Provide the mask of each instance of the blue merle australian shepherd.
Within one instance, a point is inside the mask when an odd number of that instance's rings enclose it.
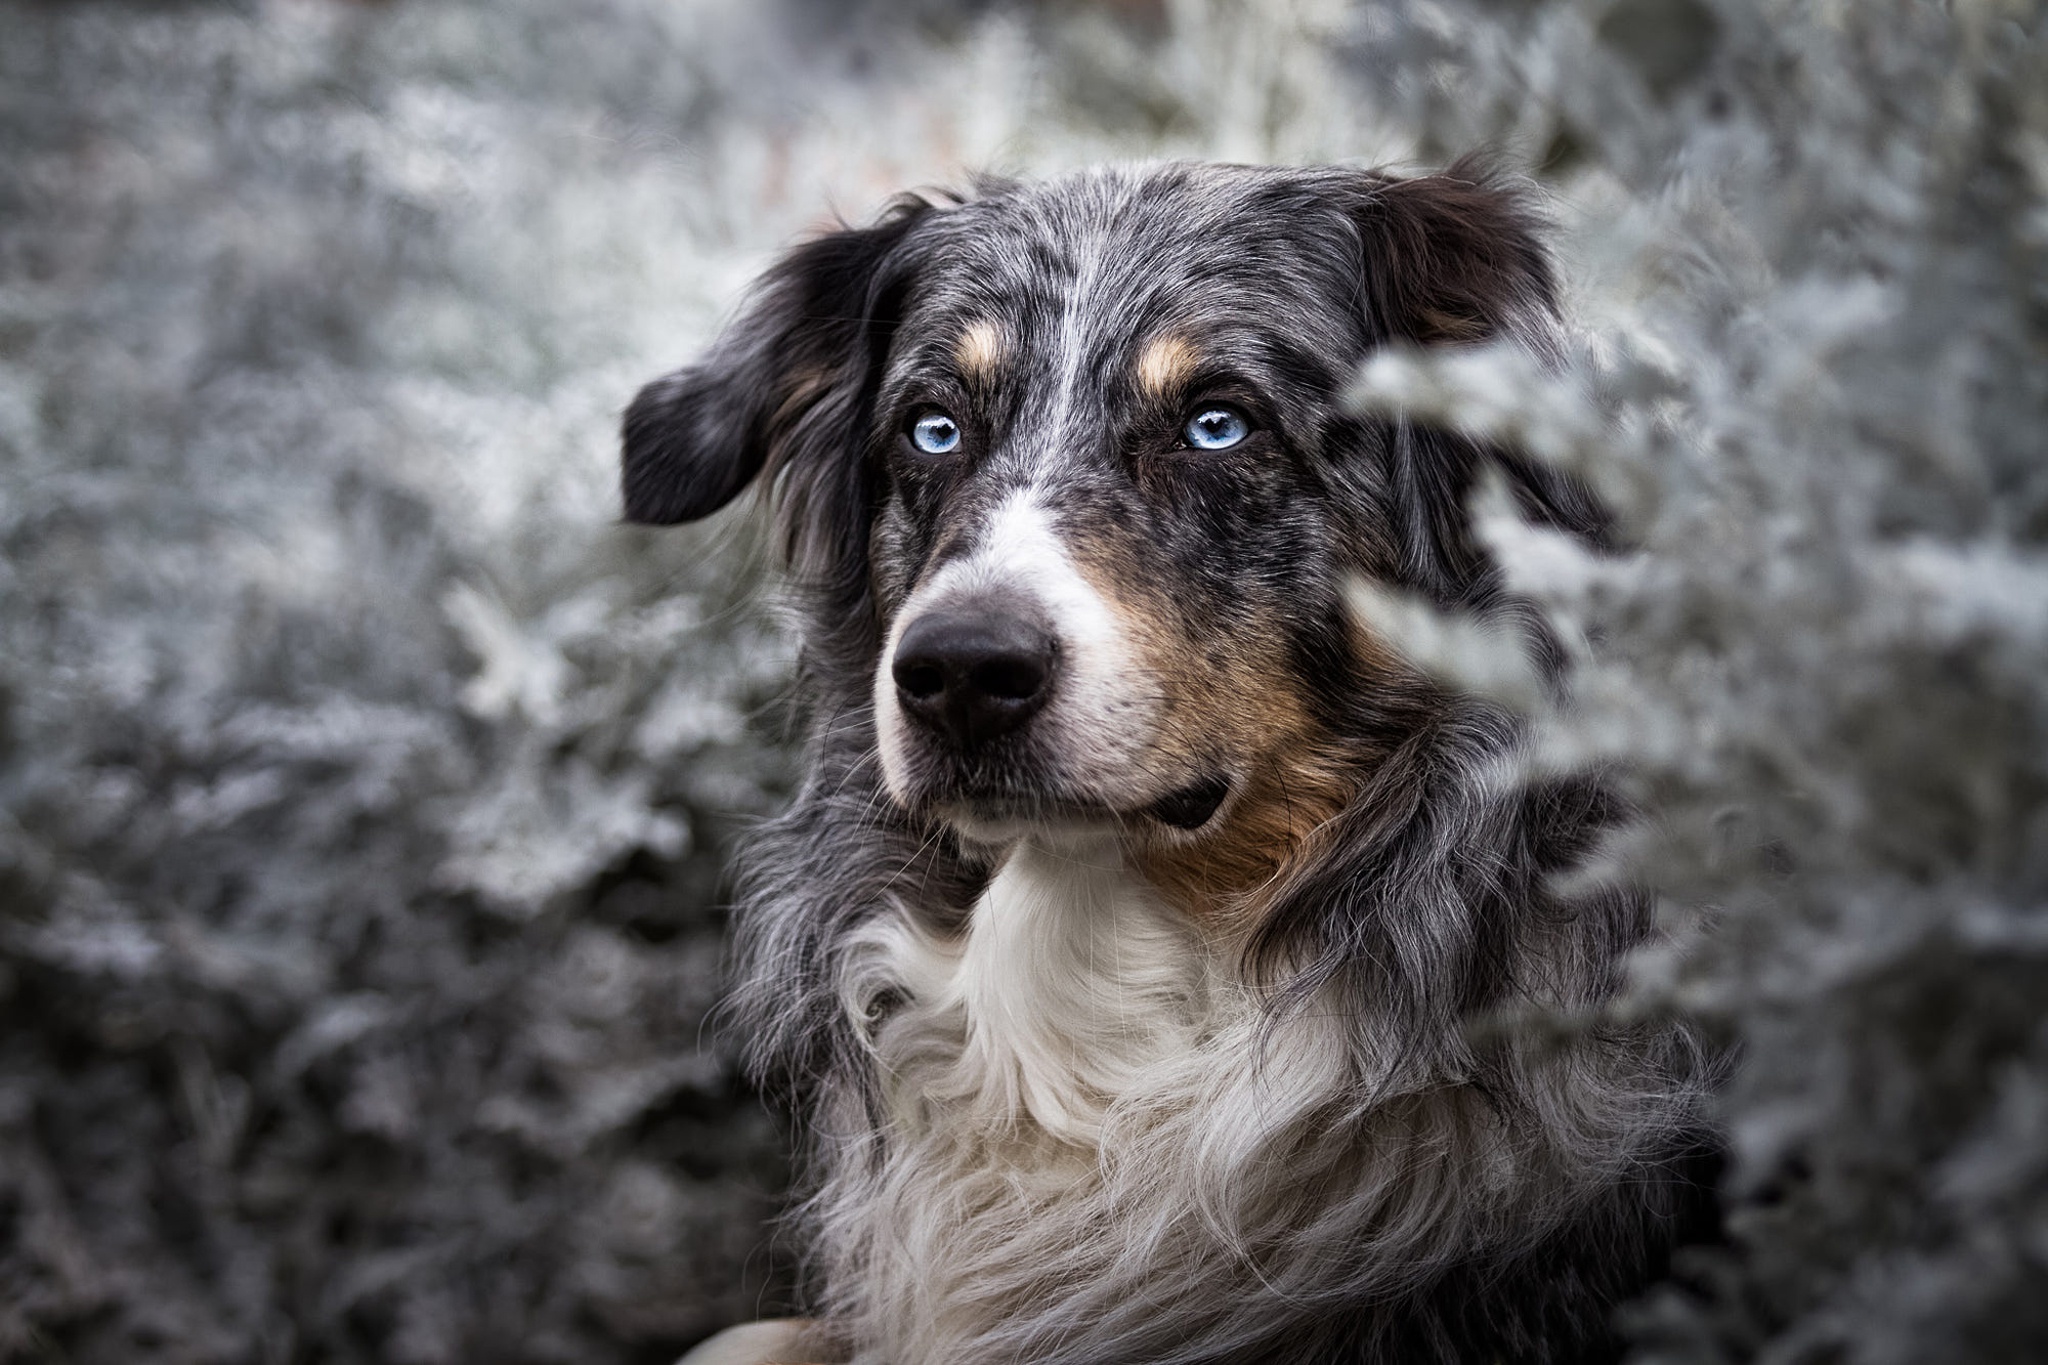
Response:
[[[909,1365],[1542,1362],[1612,1359],[1614,1306],[1646,1283],[1702,1211],[1703,1052],[1683,1028],[1605,1016],[1624,955],[1649,932],[1646,900],[1627,889],[1560,889],[1619,808],[1595,780],[1507,781],[1513,719],[1416,671],[1346,605],[1361,579],[1468,614],[1512,609],[1465,508],[1487,470],[1508,482],[1527,517],[1600,543],[1601,510],[1559,473],[1454,431],[1347,410],[1345,386],[1375,347],[1556,342],[1554,276],[1526,199],[1471,165],[1412,179],[1364,171],[1179,164],[983,186],[964,200],[905,200],[871,226],[829,232],[783,256],[704,359],[645,387],[624,419],[624,508],[643,524],[699,519],[758,482],[775,498],[799,608],[810,769],[792,810],[757,835],[743,863],[738,1002],[757,1074],[794,1103],[810,1156],[802,1225],[816,1274],[814,1319],[728,1333],[703,1358]],[[1545,1011],[1578,1023],[1539,1031],[1501,1022]]]

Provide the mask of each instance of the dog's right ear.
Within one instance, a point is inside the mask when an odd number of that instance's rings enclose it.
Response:
[[[771,478],[784,467],[829,457],[831,443],[858,441],[859,398],[878,326],[899,273],[891,259],[930,205],[921,199],[898,203],[872,228],[842,228],[792,249],[767,271],[745,305],[700,361],[647,384],[630,404],[623,421],[622,482],[625,519],[642,524],[670,524],[702,518],[728,503],[767,469]]]

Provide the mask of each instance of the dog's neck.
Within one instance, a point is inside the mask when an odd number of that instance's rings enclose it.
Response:
[[[973,909],[962,937],[944,945],[925,940],[894,964],[924,1016],[951,1015],[960,1031],[958,1057],[924,1082],[920,1105],[971,1106],[982,1123],[1033,1127],[1064,1143],[1093,1146],[1106,1108],[1139,1084],[1146,1071],[1197,1046],[1213,986],[1209,957],[1184,916],[1171,909],[1110,839],[1047,843],[1027,838],[1015,844]]]

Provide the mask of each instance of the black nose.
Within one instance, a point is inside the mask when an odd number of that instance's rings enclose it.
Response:
[[[903,709],[915,719],[947,736],[961,750],[971,749],[1018,727],[1042,707],[1050,692],[1057,654],[1054,638],[1033,623],[1005,614],[964,610],[929,612],[911,624],[900,638],[891,668]]]

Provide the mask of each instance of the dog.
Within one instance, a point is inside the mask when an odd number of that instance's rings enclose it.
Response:
[[[1595,777],[1507,780],[1516,719],[1415,669],[1349,605],[1361,581],[1483,619],[1517,613],[1465,510],[1481,479],[1503,480],[1528,518],[1602,546],[1614,533],[1589,493],[1560,472],[1455,430],[1353,411],[1343,397],[1360,364],[1381,348],[1513,344],[1554,356],[1562,323],[1542,220],[1528,193],[1469,160],[1437,175],[1198,164],[1116,168],[901,200],[870,225],[826,232],[782,256],[702,360],[643,388],[622,423],[625,515],[655,525],[701,519],[756,484],[771,493],[797,605],[810,767],[792,808],[754,838],[740,872],[736,1005],[755,1077],[791,1102],[808,1140],[803,1224],[818,1316],[727,1337],[698,1359],[851,1361],[881,1365],[1581,1362],[1618,1354],[1612,1316],[1710,1216],[1712,1055],[1686,1025],[1603,1014],[1626,954],[1652,931],[1644,895],[1562,880],[1628,812]],[[1560,650],[1526,610],[1531,657],[1555,681]]]

